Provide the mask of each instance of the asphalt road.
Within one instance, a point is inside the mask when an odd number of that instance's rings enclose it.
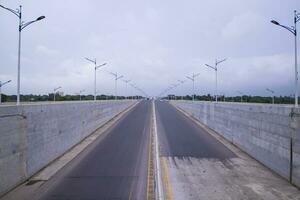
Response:
[[[178,111],[171,105],[167,102],[163,101],[156,101],[157,129],[158,127],[159,138],[161,149],[161,156],[170,157],[188,157],[207,158],[226,159],[230,158],[235,157],[235,154],[231,152],[228,148],[218,141],[204,130],[197,125],[191,120]]]
[[[146,199],[147,173],[148,151],[148,145],[150,133],[150,113],[151,105],[150,101],[142,101],[131,111],[120,120],[116,125],[109,129],[105,137],[98,139],[47,182],[43,185],[36,195],[36,199],[47,199],[51,200],[70,199],[74,200],[81,199]]]

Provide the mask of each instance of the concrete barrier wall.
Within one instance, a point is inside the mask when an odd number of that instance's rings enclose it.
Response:
[[[63,102],[44,104],[38,104],[15,106],[0,106],[0,195],[27,179],[40,170],[52,161],[57,158],[109,120],[136,102],[134,101],[121,100],[117,101],[101,101]]]
[[[262,163],[286,179],[290,179],[291,142],[292,140],[293,146],[292,183],[300,187],[300,109],[287,106],[264,104],[228,103],[219,102],[219,103],[196,101],[171,101],[171,104],[177,106],[191,115],[207,126],[212,129]]]

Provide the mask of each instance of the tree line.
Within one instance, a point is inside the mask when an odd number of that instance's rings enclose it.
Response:
[[[242,95],[244,96],[220,96],[218,97],[218,101],[235,102],[239,102],[258,103],[272,103],[272,97],[260,96]],[[288,96],[275,96],[274,99],[274,103],[277,104],[294,104],[294,97]],[[194,96],[194,100],[199,101],[215,101],[215,96],[208,94],[206,95],[196,95]],[[184,100],[192,100],[193,98],[193,96],[192,95],[180,96],[172,95],[168,95],[168,96],[163,98],[163,99]]]
[[[24,95],[20,95],[20,100],[24,102],[29,102],[48,101],[53,101],[54,99],[54,95],[52,92],[51,94],[45,95],[38,95],[32,94]],[[87,100],[94,100],[94,96],[92,95],[66,95],[62,96],[58,94],[55,95],[55,100],[58,101],[79,101],[80,99],[84,101]],[[17,96],[15,95],[8,95],[2,94],[2,102],[16,102]],[[111,95],[97,95],[96,98],[98,100],[111,100],[115,99],[115,96]],[[122,96],[118,96],[117,99],[140,99],[143,97],[139,96],[127,96],[129,97]]]

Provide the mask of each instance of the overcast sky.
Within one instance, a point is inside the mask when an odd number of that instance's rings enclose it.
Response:
[[[28,0],[24,1],[10,0],[0,0],[0,4],[12,8],[16,8],[22,3],[24,21],[30,21],[41,15],[45,15],[46,19],[24,29],[22,39],[21,93],[48,94],[56,87],[61,86],[64,93],[73,94],[85,88],[87,94],[93,94],[94,69],[92,64],[87,62],[83,57],[96,58],[99,64],[107,61],[108,65],[98,70],[97,75],[99,93],[113,94],[114,81],[109,72],[116,72],[133,82],[150,95],[156,95],[179,79],[184,80],[193,73],[201,73],[196,79],[196,94],[214,94],[214,71],[204,66],[205,63],[213,65],[216,59],[228,58],[219,67],[219,90],[221,94],[232,95],[238,95],[236,91],[239,90],[246,94],[257,95],[269,95],[265,88],[270,88],[276,91],[276,95],[289,95],[293,93],[294,68],[294,39],[292,34],[270,23],[272,18],[286,25],[293,25],[293,9],[300,9],[300,0],[294,0],[162,0],[111,0],[107,1],[95,0]],[[5,10],[0,9],[0,81],[11,79],[13,82],[3,87],[3,92],[7,94],[16,94],[17,72],[17,60],[18,24],[17,17]],[[177,94],[192,94],[192,81],[187,82],[171,92]],[[131,94],[132,90],[126,90],[124,82],[119,81],[119,94]]]

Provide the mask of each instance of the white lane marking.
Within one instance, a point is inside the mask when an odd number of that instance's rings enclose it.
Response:
[[[156,169],[156,173],[157,191],[157,198],[158,200],[162,200],[164,199],[164,195],[162,187],[162,179],[160,166],[159,151],[159,144],[158,139],[157,128],[156,113],[154,100],[152,101],[153,115],[153,129],[154,133],[155,151],[155,157]]]

